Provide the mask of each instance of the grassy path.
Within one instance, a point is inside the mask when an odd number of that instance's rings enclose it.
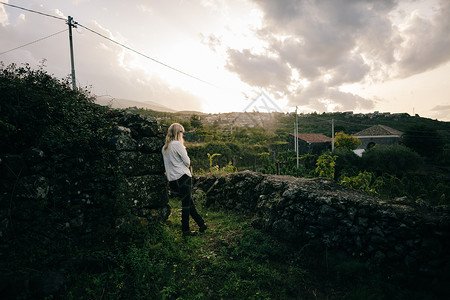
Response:
[[[177,288],[171,289],[167,295],[184,299],[325,299],[342,298],[343,295],[337,292],[330,287],[317,284],[306,267],[318,263],[306,258],[306,249],[295,249],[255,229],[251,225],[250,217],[224,211],[209,210],[197,204],[197,207],[209,226],[208,230],[204,233],[194,237],[185,238],[181,237],[181,208],[179,202],[175,200],[171,200],[172,213],[168,221],[168,231],[173,234],[174,242],[180,249],[182,253],[179,258],[184,263],[180,266],[183,270],[174,278]],[[191,220],[191,229],[197,229],[195,224]]]
[[[289,245],[257,230],[252,227],[250,216],[202,207],[202,201],[198,201],[197,208],[209,226],[207,231],[196,236],[183,238],[181,234],[181,206],[178,200],[171,199],[170,204],[172,212],[168,220],[162,224],[156,226],[141,221],[131,225],[125,236],[116,236],[114,240],[102,246],[95,252],[89,251],[88,255],[100,262],[108,262],[108,265],[100,270],[88,270],[74,274],[71,287],[65,294],[64,299],[252,299],[360,299],[366,300],[385,299],[441,299],[425,291],[407,276],[386,276],[384,270],[369,267],[343,255],[316,249],[311,245]],[[192,222],[191,229],[198,229]]]
[[[174,286],[162,293],[166,298],[181,299],[366,299],[436,299],[429,292],[413,290],[418,286],[411,286],[411,279],[402,275],[397,278],[386,274],[381,270],[369,267],[340,253],[333,253],[316,249],[310,245],[289,245],[263,233],[251,226],[251,217],[221,210],[206,209],[199,202],[196,206],[210,228],[206,232],[195,237],[181,238],[181,207],[179,201],[171,200],[172,213],[167,223],[167,232],[172,235],[174,246],[179,252],[176,276],[172,277]],[[196,225],[191,220],[191,229],[197,229]]]

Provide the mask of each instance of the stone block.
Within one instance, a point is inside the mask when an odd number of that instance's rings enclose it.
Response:
[[[160,137],[144,137],[138,142],[139,148],[140,150],[144,152],[153,153],[161,153],[162,148],[164,144],[164,139]]]
[[[108,144],[110,148],[115,150],[122,151],[134,151],[138,150],[138,145],[136,141],[132,138],[130,129],[125,127],[119,126],[118,129],[118,133],[110,138],[108,141]]]
[[[31,148],[24,152],[24,157],[28,165],[33,165],[37,164],[43,161],[46,157],[44,151],[37,148]]]
[[[131,129],[131,133],[133,137],[139,139],[139,137],[147,137],[156,136],[158,133],[158,126],[155,118],[134,113],[126,112],[123,116],[121,123],[122,125]]]
[[[144,176],[136,176],[125,178],[123,182],[120,185],[122,196],[126,197],[133,209],[154,208],[162,207],[168,204],[167,178],[163,175],[146,175]]]
[[[158,127],[152,124],[151,125],[147,124],[143,124],[142,126],[138,126],[135,130],[137,131],[140,136],[145,137],[149,137],[156,136],[158,132]]]
[[[36,199],[36,200],[40,199],[44,199],[47,197],[49,190],[49,184],[48,179],[42,176],[38,175],[30,175],[32,176],[27,176],[19,179],[16,190],[14,196],[19,198]]]
[[[117,156],[117,163],[120,171],[124,173],[127,176],[140,176],[148,174],[163,174],[164,170],[162,155],[161,153],[146,153],[136,152],[120,151]]]

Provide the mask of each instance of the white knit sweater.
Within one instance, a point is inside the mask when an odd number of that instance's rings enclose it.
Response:
[[[164,151],[164,146],[162,151],[166,175],[169,181],[176,180],[180,178],[185,174],[192,178],[191,173],[189,169],[190,163],[190,159],[184,146],[181,142],[177,141],[171,141],[166,151]]]

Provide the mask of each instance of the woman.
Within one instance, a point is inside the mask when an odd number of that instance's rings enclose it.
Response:
[[[184,138],[183,140],[184,129],[182,125],[178,123],[173,123],[169,128],[162,151],[166,173],[171,191],[181,199],[182,207],[182,218],[181,220],[183,236],[191,236],[197,233],[194,231],[190,231],[189,224],[189,216],[191,216],[198,225],[200,232],[204,232],[207,228],[206,224],[195,208],[191,195],[191,186],[192,182],[191,177],[191,173],[189,169],[190,163],[190,159],[184,146]]]

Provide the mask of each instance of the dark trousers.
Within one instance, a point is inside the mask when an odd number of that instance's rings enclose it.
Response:
[[[191,194],[191,189],[192,179],[187,175],[183,175],[180,179],[169,182],[169,186],[172,192],[181,200],[182,208],[182,220],[181,218],[182,230],[184,232],[189,231],[189,216],[191,216],[198,225],[199,227],[204,225],[204,221],[197,211],[194,204]]]

